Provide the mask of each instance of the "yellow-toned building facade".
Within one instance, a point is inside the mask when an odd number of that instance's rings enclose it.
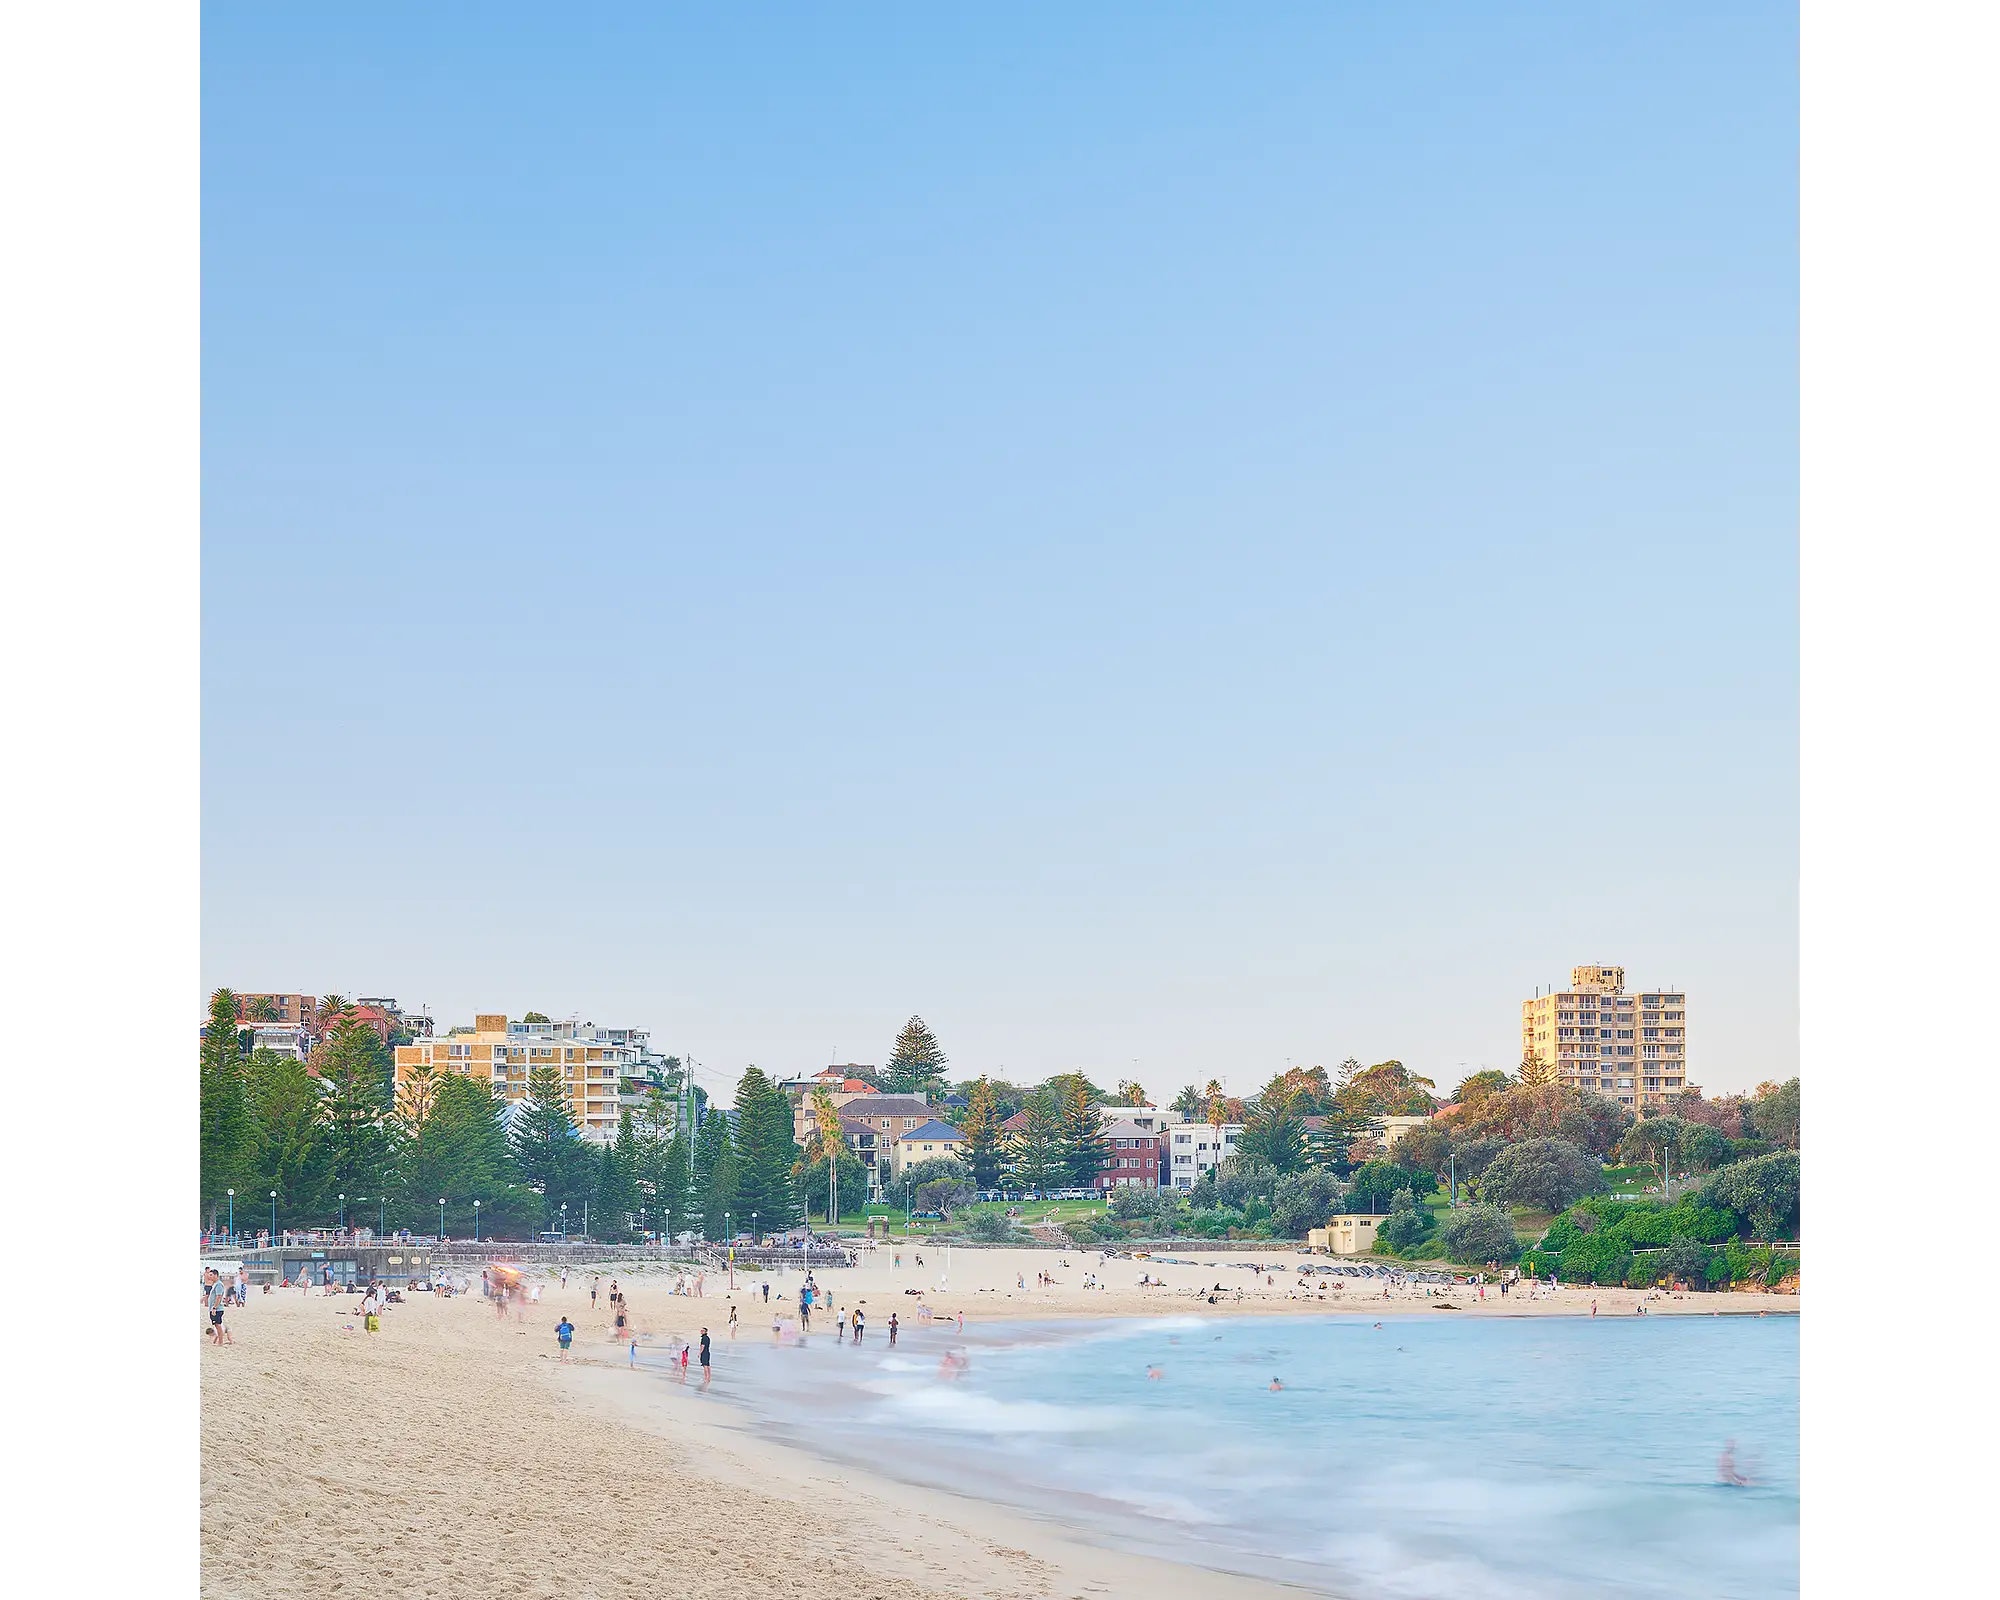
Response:
[[[1688,1086],[1686,994],[1675,989],[1626,993],[1624,968],[1611,966],[1573,967],[1569,988],[1522,1001],[1522,1050],[1553,1066],[1563,1083],[1606,1095],[1632,1107],[1659,1105]]]
[[[426,1063],[439,1075],[448,1072],[475,1077],[489,1084],[496,1096],[507,1102],[519,1102],[527,1097],[530,1073],[539,1067],[554,1067],[562,1076],[572,1118],[586,1137],[605,1143],[617,1134],[621,1069],[635,1071],[644,1049],[629,1043],[616,1043],[591,1036],[594,1031],[571,1024],[510,1024],[504,1014],[481,1014],[471,1033],[457,1033],[395,1048],[395,1066],[399,1092],[411,1069]]]

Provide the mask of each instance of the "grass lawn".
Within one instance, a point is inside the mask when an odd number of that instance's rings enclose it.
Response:
[[[965,1220],[984,1212],[1005,1213],[1012,1206],[1020,1212],[1016,1225],[1024,1228],[1052,1216],[1059,1223],[1104,1213],[1104,1202],[1097,1200],[1069,1200],[1061,1201],[972,1203],[955,1211],[949,1224],[912,1218],[906,1230],[902,1205],[871,1204],[862,1212],[843,1212],[837,1227],[840,1231],[864,1232],[868,1216],[889,1223],[897,1237],[927,1238],[943,1232],[958,1233]],[[812,1217],[813,1227],[825,1227],[823,1212]]]

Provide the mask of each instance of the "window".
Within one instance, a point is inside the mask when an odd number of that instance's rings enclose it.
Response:
[[[1628,1027],[1617,1031],[1617,1037],[1622,1040],[1631,1040],[1634,1036],[1634,1031]]]

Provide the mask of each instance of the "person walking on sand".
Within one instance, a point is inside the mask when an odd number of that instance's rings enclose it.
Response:
[[[711,1347],[708,1329],[704,1326],[700,1331],[700,1345],[699,1362],[701,1369],[701,1385],[704,1390],[709,1386],[711,1375]]]
[[[888,1322],[889,1347],[896,1348],[898,1332],[898,1318],[893,1309]]]
[[[853,1314],[853,1342],[857,1345],[861,1342],[865,1329],[865,1315],[858,1306]]]
[[[226,1307],[227,1291],[212,1269],[207,1275],[206,1302],[212,1336],[216,1345],[233,1344],[233,1337],[225,1325],[224,1319]]]
[[[565,1362],[569,1360],[572,1339],[574,1334],[574,1328],[566,1315],[554,1326],[559,1346],[559,1359]]]
[[[594,1276],[590,1288],[590,1298],[593,1311],[596,1309],[599,1295],[599,1278]]]
[[[738,1327],[738,1317],[737,1308],[731,1303],[728,1318],[728,1329],[729,1335],[733,1340],[736,1336]]]

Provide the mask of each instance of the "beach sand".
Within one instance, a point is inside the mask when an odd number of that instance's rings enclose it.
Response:
[[[334,1597],[391,1587],[399,1594],[597,1597],[837,1594],[848,1600],[957,1596],[980,1600],[1170,1593],[1196,1600],[1273,1600],[1277,1586],[1109,1549],[1024,1512],[870,1477],[759,1436],[749,1417],[715,1397],[627,1370],[604,1309],[590,1310],[590,1272],[573,1272],[567,1290],[545,1280],[540,1303],[502,1321],[482,1298],[416,1295],[384,1312],[380,1334],[363,1333],[355,1299],[280,1289],[228,1314],[235,1345],[202,1349],[202,1592],[223,1597]],[[977,1322],[1060,1317],[1322,1313],[1520,1315],[1631,1314],[1637,1295],[1625,1290],[1572,1290],[1541,1301],[1453,1292],[1458,1314],[1418,1297],[1372,1297],[1352,1280],[1325,1300],[1286,1298],[1297,1277],[1274,1272],[1272,1285],[1227,1261],[1289,1262],[1270,1248],[1208,1256],[1195,1268],[1112,1260],[1084,1251],[952,1250],[947,1270],[942,1247],[880,1246],[856,1269],[818,1272],[834,1303],[816,1330],[863,1304],[873,1344],[885,1343],[889,1312],[916,1327],[917,1287],[937,1315]],[[729,1363],[728,1307],[743,1317],[739,1340],[770,1339],[771,1310],[796,1311],[799,1271],[710,1276],[700,1298],[669,1294],[672,1275],[656,1269],[601,1273],[625,1285],[636,1323],[655,1348],[709,1326],[719,1369]],[[1655,1314],[1798,1310],[1794,1296],[1704,1295],[1650,1302]],[[559,1364],[552,1327],[566,1313],[579,1328],[572,1363]],[[1215,1307],[1194,1291],[1219,1281],[1230,1293]],[[1167,1278],[1168,1289],[1138,1289],[1140,1270]],[[1083,1289],[1084,1271],[1102,1271],[1107,1290]],[[1036,1271],[1058,1280],[1037,1290]]]
[[[1035,1600],[1168,1593],[1204,1600],[1275,1600],[1275,1586],[1096,1547],[1022,1514],[939,1492],[886,1483],[755,1436],[745,1415],[714,1397],[626,1369],[604,1313],[589,1310],[588,1275],[564,1291],[550,1283],[522,1321],[500,1319],[482,1298],[417,1295],[385,1311],[378,1335],[362,1332],[355,1298],[278,1290],[228,1314],[234,1345],[202,1349],[202,1593],[222,1597],[344,1597],[389,1590],[401,1596],[666,1597],[837,1595],[843,1600]],[[626,1281],[636,1324],[659,1342],[710,1325],[718,1367],[729,1362],[726,1298],[673,1298],[643,1275]],[[579,1328],[571,1365],[558,1363],[553,1325],[566,1312]]]

